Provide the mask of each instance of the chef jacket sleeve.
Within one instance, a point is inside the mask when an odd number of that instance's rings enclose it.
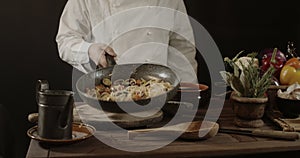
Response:
[[[173,30],[170,34],[170,38],[169,45],[177,50],[182,53],[189,62],[193,68],[194,72],[188,72],[192,74],[197,74],[197,70],[196,53],[194,37],[193,30],[189,20],[183,0],[178,0],[178,4],[177,9],[180,12],[175,13],[174,26]],[[169,51],[170,54],[173,51]]]
[[[61,16],[58,33],[56,37],[56,41],[58,46],[59,54],[60,58],[74,67],[83,72],[86,73],[92,70],[88,53],[88,50],[91,44],[88,42],[90,38],[90,34],[91,28],[87,9],[85,4],[85,0],[69,0],[67,3]]]

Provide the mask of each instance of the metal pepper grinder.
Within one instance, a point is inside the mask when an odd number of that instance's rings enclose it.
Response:
[[[61,90],[49,90],[49,83],[45,80],[39,80],[36,86],[36,98],[38,105],[38,134],[41,138],[50,139],[71,139],[72,137],[73,109],[74,100],[73,96],[75,94],[71,91]]]

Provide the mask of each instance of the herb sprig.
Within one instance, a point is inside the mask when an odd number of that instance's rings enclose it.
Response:
[[[243,52],[239,52],[233,59],[225,58],[224,57],[224,62],[227,64],[234,70],[233,73],[224,71],[220,72],[225,82],[236,92],[238,96],[242,97],[257,98],[261,98],[265,97],[266,92],[271,84],[272,84],[272,77],[275,71],[275,68],[271,65],[267,71],[262,75],[259,67],[255,60],[257,55],[258,54],[254,52],[247,55],[247,63],[246,65],[244,60],[244,62],[238,60],[240,55]],[[241,66],[240,68],[237,64],[238,62]]]

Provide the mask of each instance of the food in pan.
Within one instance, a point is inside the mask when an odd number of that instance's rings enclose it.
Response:
[[[148,81],[142,78],[140,79],[136,79],[132,78],[124,80],[122,79],[117,80],[113,82],[112,82],[110,78],[104,78],[101,80],[101,84],[96,85],[94,88],[88,88],[87,87],[86,92],[89,96],[97,98],[98,100],[107,101],[129,101],[133,100],[136,101],[138,100],[151,98],[165,93],[171,90],[174,87],[168,82],[164,81],[160,79],[154,79],[148,80]]]

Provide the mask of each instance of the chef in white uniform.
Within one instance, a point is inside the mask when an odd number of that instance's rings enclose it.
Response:
[[[190,82],[197,82],[197,77],[196,73],[197,65],[195,58],[196,51],[195,50],[193,33],[190,22],[187,15],[183,0],[69,0],[66,5],[61,17],[58,33],[56,39],[61,59],[70,64],[77,69],[85,73],[92,71],[94,69],[90,66],[90,62],[106,67],[107,65],[105,58],[106,53],[115,57],[117,64],[136,63],[151,63],[164,65],[173,69],[183,81]]]

